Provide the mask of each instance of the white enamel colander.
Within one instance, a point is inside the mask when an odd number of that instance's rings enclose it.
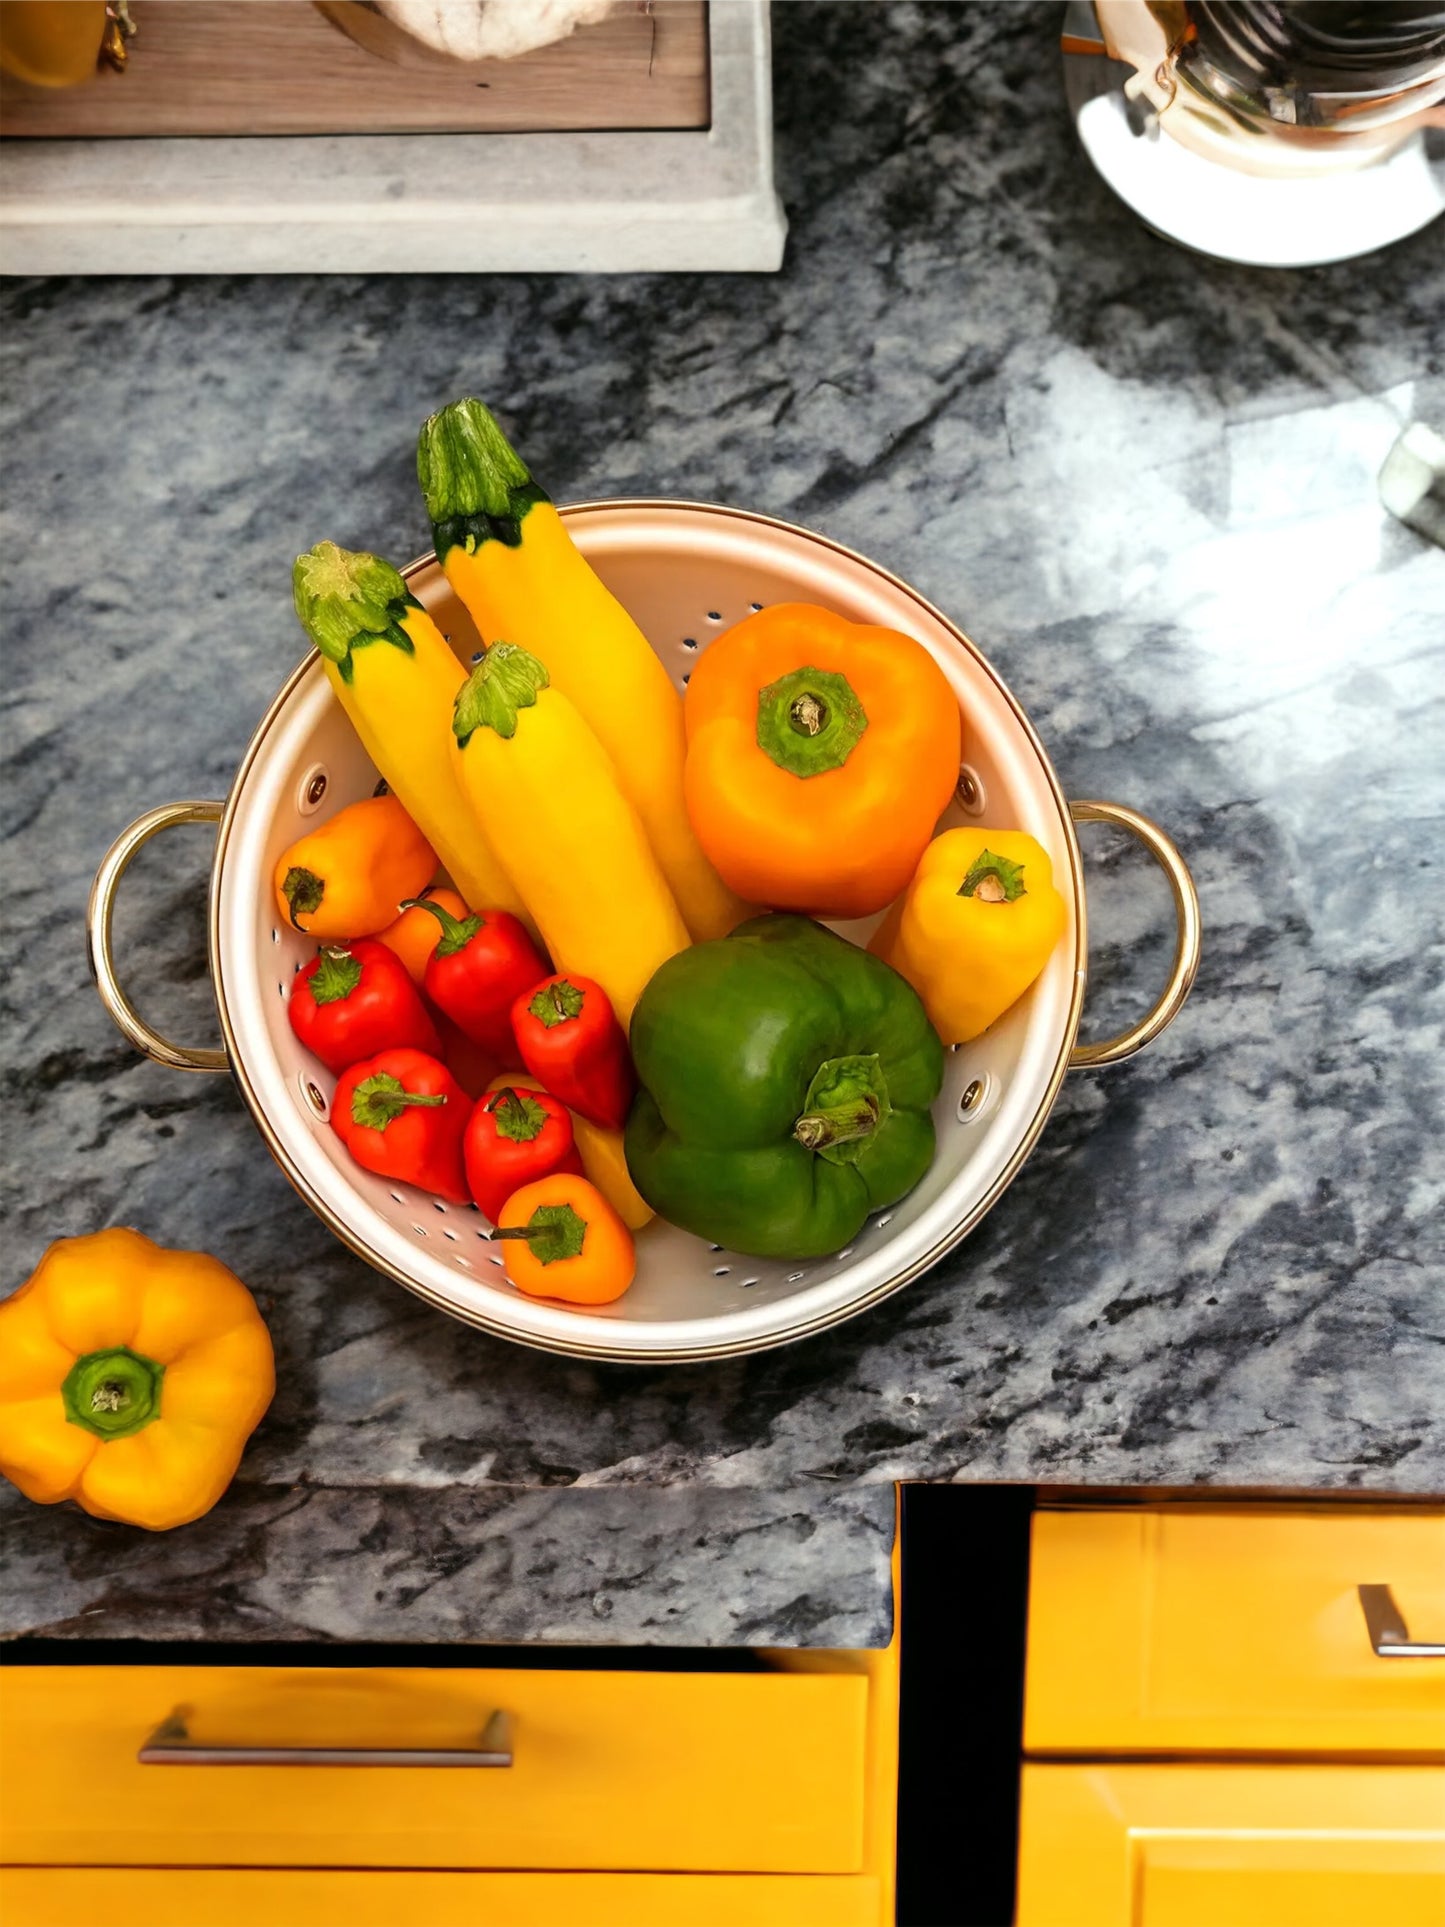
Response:
[[[1198,966],[1198,901],[1184,860],[1159,828],[1117,804],[1067,802],[1040,742],[1018,704],[982,655],[941,613],[888,572],[822,537],[758,515],[686,502],[614,501],[564,509],[571,535],[629,610],[681,687],[711,639],[761,605],[800,600],[913,635],[932,652],[956,689],[964,720],[964,769],[945,821],[1027,830],[1048,849],[1068,910],[1067,932],[1031,991],[983,1037],[950,1053],[935,1116],[939,1143],[933,1167],[909,1198],[869,1220],[853,1244],[829,1258],[793,1263],[743,1257],[656,1221],[639,1236],[637,1281],[617,1304],[582,1312],[528,1298],[511,1287],[481,1214],[369,1174],[353,1163],[326,1120],[334,1079],[296,1041],[285,1012],[292,979],[315,945],[276,918],[270,879],[282,850],[329,814],[373,792],[379,777],[332,694],[314,651],[287,681],[251,741],[226,802],[181,802],[151,810],[130,826],[105,855],[92,891],[87,930],[98,991],[116,1024],[139,1049],[174,1069],[233,1072],[273,1155],[306,1201],[356,1254],[438,1308],[493,1333],[561,1353],[604,1359],[674,1361],[745,1354],[817,1332],[871,1305],[928,1269],[976,1224],[1012,1179],[1040,1133],[1067,1069],[1118,1062],[1155,1038],[1182,1006]],[[115,889],[137,849],[163,828],[193,822],[219,822],[210,889],[209,958],[225,1049],[187,1049],[166,1042],[139,1016],[118,982],[110,937]],[[1104,819],[1136,834],[1164,868],[1176,904],[1178,941],[1168,984],[1152,1010],[1130,1031],[1104,1044],[1077,1046],[1087,956],[1084,884],[1073,822]],[[404,573],[465,662],[478,646],[474,630],[432,556]]]

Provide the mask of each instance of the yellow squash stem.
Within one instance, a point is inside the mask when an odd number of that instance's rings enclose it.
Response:
[[[350,552],[324,541],[297,559],[292,576],[296,613],[321,654],[325,673],[368,754],[430,845],[469,908],[501,910],[526,918],[525,903],[494,851],[481,812],[462,790],[448,750],[453,706],[467,671],[393,566],[371,554]]]
[[[489,650],[458,696],[454,717],[454,758],[459,780],[475,809],[485,808],[494,848],[523,897],[558,970],[592,977],[604,988],[624,1029],[644,986],[664,961],[689,946],[689,934],[635,809],[620,788],[612,761],[576,707],[548,682],[547,672],[535,656],[502,642]]]
[[[560,517],[481,402],[469,399],[452,404],[426,422],[418,446],[418,469],[443,570],[487,642],[509,641],[543,662],[554,687],[574,703],[614,762],[620,784],[639,815],[687,926],[696,940],[721,937],[752,911],[725,886],[701,850],[688,819],[682,790],[686,747],[681,698],[641,630],[577,549]]]

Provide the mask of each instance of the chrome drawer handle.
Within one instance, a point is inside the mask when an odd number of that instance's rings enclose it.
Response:
[[[1407,1624],[1394,1601],[1388,1584],[1369,1584],[1357,1588],[1373,1650],[1377,1657],[1445,1657],[1445,1644],[1411,1640]]]
[[[141,1747],[137,1757],[140,1764],[240,1766],[259,1765],[371,1767],[511,1767],[513,1763],[512,1715],[500,1710],[490,1716],[473,1748],[420,1748],[221,1745],[192,1741],[186,1724],[194,1709],[183,1705],[174,1710]]]

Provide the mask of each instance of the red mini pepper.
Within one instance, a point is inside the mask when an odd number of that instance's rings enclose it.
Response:
[[[423,897],[405,901],[401,908],[423,907],[438,919],[442,934],[426,966],[424,985],[427,995],[471,1039],[503,1062],[515,1059],[515,1047],[510,1016],[513,1001],[547,973],[547,965],[521,921],[503,910],[474,913],[458,920],[440,904]]]
[[[558,1172],[582,1176],[583,1170],[567,1108],[555,1097],[543,1090],[504,1086],[477,1101],[468,1125],[463,1148],[467,1181],[475,1204],[495,1223],[507,1199],[524,1186]]]
[[[338,1072],[387,1048],[408,1047],[439,1056],[442,1045],[436,1028],[402,962],[389,948],[375,940],[361,939],[344,946],[325,946],[294,980],[287,1010],[295,1036],[329,1069]]]
[[[400,1180],[460,1204],[470,1201],[462,1145],[474,1105],[439,1060],[416,1049],[388,1049],[351,1067],[340,1077],[331,1106],[331,1123],[356,1162],[383,1177]]]
[[[616,1130],[624,1126],[637,1084],[624,1034],[604,990],[590,978],[557,974],[548,978],[513,1003],[511,1017],[516,1042],[526,1068],[570,1108],[597,1125]]]

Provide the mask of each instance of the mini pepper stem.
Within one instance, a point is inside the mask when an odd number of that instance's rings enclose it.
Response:
[[[586,1240],[587,1223],[571,1204],[538,1205],[525,1225],[495,1229],[491,1235],[493,1239],[524,1240],[535,1258],[543,1265],[579,1256]]]
[[[67,1420],[107,1442],[137,1433],[159,1416],[164,1365],[124,1347],[88,1353],[78,1359],[60,1387]]]
[[[483,919],[478,913],[461,920],[456,918],[441,905],[424,896],[403,900],[399,907],[403,911],[413,908],[428,910],[441,924],[442,934],[436,947],[436,954],[443,957],[451,956],[463,948],[482,929]]]
[[[984,849],[971,865],[957,893],[960,897],[975,897],[980,901],[994,903],[1012,903],[1027,893],[1023,878],[1025,865]]]
[[[382,1071],[359,1082],[353,1091],[350,1108],[352,1121],[358,1127],[382,1131],[408,1107],[432,1108],[444,1105],[448,1101],[445,1093],[427,1094],[408,1091],[399,1078]]]

